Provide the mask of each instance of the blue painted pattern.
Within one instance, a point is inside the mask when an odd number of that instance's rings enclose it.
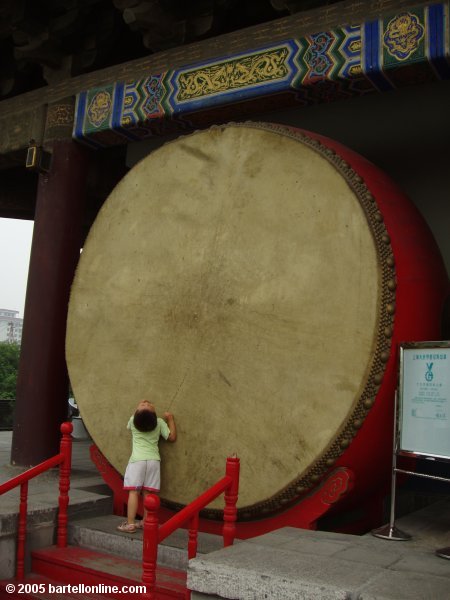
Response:
[[[115,84],[81,92],[77,97],[73,137],[94,147],[122,144],[186,127],[204,127],[266,110],[296,105],[306,105],[390,90],[411,83],[450,78],[449,23],[449,0],[409,9],[358,25],[342,27],[270,45],[232,56],[215,59],[158,74],[150,74],[142,80]]]

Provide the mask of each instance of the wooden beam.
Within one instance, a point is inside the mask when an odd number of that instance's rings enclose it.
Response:
[[[56,83],[0,102],[0,154],[6,154],[27,147],[30,138],[39,139],[39,130],[44,126],[46,105],[57,103],[82,91],[117,81],[137,80],[150,75],[219,57],[228,57],[274,42],[281,41],[327,30],[334,27],[362,22],[408,7],[429,4],[426,0],[374,0],[368,2],[361,0],[346,0],[337,3],[286,17],[231,33],[157,53],[135,60]]]

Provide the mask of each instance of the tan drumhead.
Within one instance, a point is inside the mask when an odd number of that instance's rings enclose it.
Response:
[[[261,125],[226,125],[180,138],[156,150],[134,167],[113,191],[100,212],[87,239],[73,285],[68,317],[67,358],[72,386],[86,427],[107,459],[123,474],[130,454],[130,437],[125,425],[141,398],[153,400],[159,414],[170,409],[176,417],[179,438],[175,444],[162,443],[162,497],[172,503],[186,504],[224,475],[226,457],[235,453],[241,458],[241,483],[238,507],[261,507],[308,471],[341,432],[365,385],[375,346],[380,283],[376,246],[361,204],[339,169],[301,137]]]

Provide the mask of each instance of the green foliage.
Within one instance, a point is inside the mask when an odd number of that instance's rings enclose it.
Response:
[[[18,370],[20,351],[20,346],[16,343],[0,342],[0,399],[15,399],[16,395],[17,376]]]

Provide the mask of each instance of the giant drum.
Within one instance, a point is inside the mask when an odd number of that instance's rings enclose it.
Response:
[[[121,181],[104,204],[88,236],[73,283],[67,326],[67,360],[71,382],[83,421],[103,455],[122,474],[131,450],[126,424],[140,398],[152,399],[159,413],[173,411],[179,430],[176,444],[162,444],[162,498],[168,507],[184,506],[223,475],[224,458],[235,453],[242,459],[238,520],[250,520],[270,516],[302,501],[332,469],[344,465],[355,474],[354,498],[369,497],[389,476],[392,428],[392,407],[396,378],[398,341],[438,339],[447,278],[438,250],[420,215],[392,182],[372,164],[336,142],[304,131],[261,122],[218,126],[171,141],[141,160]],[[217,502],[209,510],[208,517],[219,516]]]

